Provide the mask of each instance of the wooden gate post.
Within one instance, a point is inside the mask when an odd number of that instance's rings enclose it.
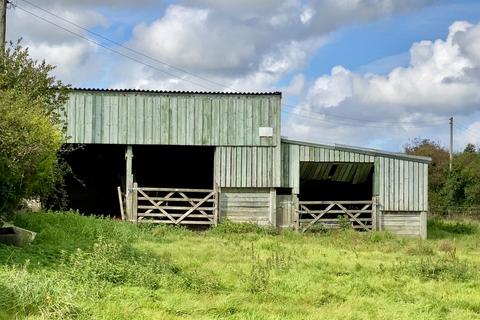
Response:
[[[300,215],[298,211],[299,210],[299,206],[298,195],[296,194],[292,194],[292,205],[293,217],[294,229],[298,231],[300,230]]]
[[[377,231],[377,205],[378,199],[377,201],[377,196],[373,196],[372,201],[372,231]]]
[[[271,227],[275,228],[277,227],[276,222],[276,189],[274,188],[270,188],[269,197],[269,222]]]
[[[126,190],[125,194],[126,200],[126,217],[127,221],[132,221],[133,219],[132,207],[133,203],[133,194],[131,191],[133,187],[133,175],[132,170],[133,154],[133,150],[131,145],[128,145],[126,151],[125,157],[126,161],[126,185],[125,183]]]
[[[132,202],[132,219],[134,223],[137,223],[138,221],[138,185],[135,181],[135,183],[133,183]]]
[[[214,188],[214,204],[215,208],[213,214],[214,212],[214,226],[217,226],[219,222],[219,216],[220,210],[219,206],[220,200],[219,202],[220,192],[220,188],[219,188],[217,183],[215,183]]]

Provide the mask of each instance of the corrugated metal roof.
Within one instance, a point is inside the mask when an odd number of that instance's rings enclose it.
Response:
[[[336,150],[347,151],[362,153],[377,156],[391,157],[396,158],[409,160],[426,163],[431,163],[432,159],[429,157],[410,155],[403,153],[399,153],[380,150],[368,148],[357,147],[339,144],[325,144],[316,142],[308,141],[302,141],[298,140],[290,139],[286,137],[281,138],[282,143],[286,143],[324,148]]]
[[[223,92],[217,91],[219,92],[213,91],[186,91],[164,90],[137,89],[120,89],[98,88],[72,88],[73,91],[100,92],[126,93],[149,93],[172,94],[194,94],[217,95],[280,95],[280,97],[282,93],[278,91],[272,92]]]

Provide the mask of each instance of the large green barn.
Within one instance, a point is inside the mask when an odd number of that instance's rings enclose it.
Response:
[[[121,211],[124,218],[134,222],[151,223],[214,225],[223,219],[254,222],[259,224],[295,228],[304,231],[314,228],[334,228],[346,223],[360,230],[387,230],[403,235],[426,237],[426,216],[428,209],[428,158],[361,148],[296,141],[281,137],[281,96],[280,92],[266,93],[219,93],[129,90],[73,89],[65,108],[68,142],[76,147],[67,157],[75,175],[66,182],[71,207],[85,212],[115,215]]]

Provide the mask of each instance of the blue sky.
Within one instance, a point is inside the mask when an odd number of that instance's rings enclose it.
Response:
[[[76,1],[70,0],[16,0],[17,7],[9,11],[7,36],[10,40],[22,37],[34,57],[57,65],[56,76],[75,86],[90,87],[117,87],[187,90],[225,90],[258,91],[281,90],[284,94],[284,134],[296,138],[399,150],[405,142],[416,137],[425,137],[445,143],[447,118],[453,115],[459,123],[455,130],[458,149],[468,142],[480,143],[479,95],[476,89],[480,82],[480,49],[474,45],[480,38],[480,2],[472,0],[449,1],[445,0],[364,0],[262,0],[232,0],[228,1],[202,0],[155,1],[97,0]],[[32,13],[105,45],[112,50],[131,56],[132,60],[106,50],[33,17]],[[75,27],[38,8],[46,10],[153,58],[135,54]],[[163,66],[160,61],[188,72]]]

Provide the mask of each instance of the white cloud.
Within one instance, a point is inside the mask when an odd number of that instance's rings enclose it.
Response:
[[[326,40],[330,32],[342,25],[374,19],[378,17],[424,5],[432,1],[355,0],[335,1],[331,0],[317,1],[284,0],[274,1],[240,1],[187,0],[170,5],[163,16],[149,23],[141,23],[136,26],[128,45],[153,57],[160,60],[222,83],[227,87],[242,91],[271,89],[284,76],[304,68],[313,54]],[[139,80],[119,78],[115,85],[146,86],[175,83],[163,74],[145,68],[135,74],[143,75]],[[212,86],[217,90],[224,90],[221,86]],[[191,85],[186,85],[187,88],[200,89]]]
[[[289,134],[310,138],[320,139],[326,135],[337,138],[339,142],[365,145],[366,138],[381,134],[383,141],[389,141],[399,146],[409,138],[422,134],[422,130],[413,128],[409,122],[422,122],[419,127],[436,124],[452,115],[458,116],[465,121],[478,110],[480,103],[480,47],[480,25],[473,25],[466,22],[455,22],[450,26],[448,36],[445,40],[423,41],[413,44],[410,50],[410,63],[408,67],[397,67],[386,75],[356,73],[340,66],[334,67],[330,75],[319,77],[310,88],[305,99],[295,111],[298,114],[319,118],[324,122],[319,124],[319,119],[304,122],[301,128],[292,121],[288,127]],[[366,119],[374,122],[356,122],[357,126],[346,118]],[[429,129],[429,133],[442,134],[440,129]],[[333,121],[341,122],[329,129],[329,122]],[[335,118],[327,114],[340,115],[345,118]],[[401,127],[391,122],[405,122]],[[350,125],[342,125],[342,121]]]

